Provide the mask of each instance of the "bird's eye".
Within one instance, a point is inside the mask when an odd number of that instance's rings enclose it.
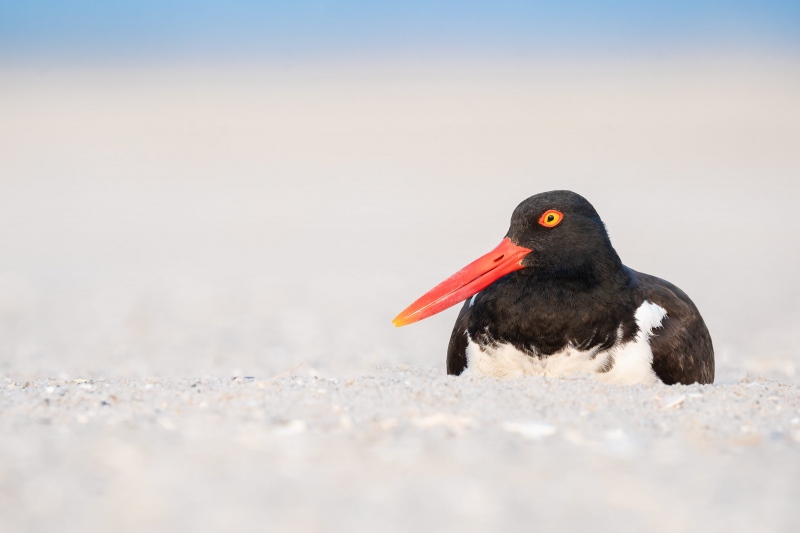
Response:
[[[560,223],[563,218],[563,214],[556,210],[551,209],[545,212],[540,218],[538,222],[541,225],[549,228],[554,227]]]

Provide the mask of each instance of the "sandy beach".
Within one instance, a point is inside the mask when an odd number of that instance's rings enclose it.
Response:
[[[441,531],[530,530],[531,524],[558,531],[791,531],[800,519],[796,498],[800,487],[800,387],[757,378],[717,386],[627,387],[601,385],[591,379],[553,380],[534,378],[506,381],[444,377],[438,372],[389,367],[369,377],[347,379],[302,377],[119,381],[39,381],[2,385],[2,513],[5,531],[173,531],[177,530],[308,531]]]

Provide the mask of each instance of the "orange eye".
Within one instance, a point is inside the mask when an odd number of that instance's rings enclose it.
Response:
[[[550,210],[546,211],[539,219],[539,224],[545,227],[551,228],[556,226],[561,222],[563,218],[563,214],[556,210]]]

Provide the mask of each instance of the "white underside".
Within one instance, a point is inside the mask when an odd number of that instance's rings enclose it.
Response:
[[[666,315],[665,309],[646,300],[636,311],[635,317],[639,330],[635,338],[625,343],[621,343],[622,329],[618,329],[616,342],[611,348],[604,351],[592,350],[582,350],[569,346],[560,352],[544,357],[532,356],[518,350],[514,346],[507,344],[482,347],[469,339],[467,350],[467,367],[465,374],[477,374],[498,377],[516,377],[528,375],[555,377],[563,377],[578,374],[590,374],[604,382],[626,384],[651,384],[659,381],[652,369],[653,356],[650,344],[654,329],[660,327]]]

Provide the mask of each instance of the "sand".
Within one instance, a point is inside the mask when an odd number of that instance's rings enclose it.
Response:
[[[793,531],[800,521],[800,387],[757,378],[715,386],[608,386],[587,378],[568,380],[534,378],[506,380],[443,377],[435,370],[388,368],[373,376],[349,379],[297,377],[106,381],[46,380],[2,384],[0,428],[0,508],[4,531],[428,531],[549,530],[572,531]]]

